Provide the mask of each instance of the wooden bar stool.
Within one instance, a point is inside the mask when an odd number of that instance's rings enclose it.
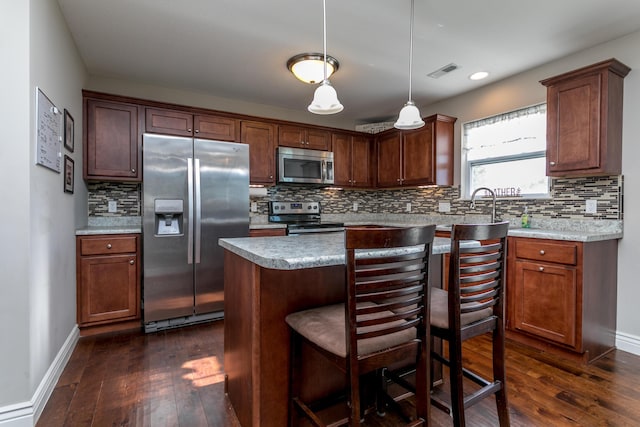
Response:
[[[484,398],[495,394],[499,422],[501,427],[510,425],[506,388],[504,314],[504,295],[508,222],[503,223],[454,225],[452,229],[448,290],[433,289],[431,299],[431,338],[438,337],[448,342],[448,360],[437,353],[431,353],[434,358],[449,366],[450,378],[450,403],[431,397],[434,405],[452,415],[454,426],[465,426],[465,409]],[[462,341],[487,333],[492,332],[492,353],[493,379],[486,379],[462,367]],[[463,389],[463,376],[482,386],[476,391],[464,396]],[[480,241],[481,247],[461,247],[460,243],[466,240]]]
[[[429,392],[430,376],[429,363],[430,343],[428,335],[429,303],[429,262],[435,230],[435,226],[408,228],[348,228],[345,233],[347,303],[315,308],[291,314],[285,318],[292,331],[290,426],[294,424],[300,414],[317,426],[342,425],[360,426],[364,411],[360,397],[360,376],[369,373],[380,373],[382,369],[401,360],[408,359],[415,364],[418,389],[416,396],[416,418],[407,425],[415,426],[428,424],[430,410]],[[317,413],[334,401],[330,398],[318,402],[303,402],[300,396],[301,379],[298,370],[300,363],[299,349],[303,340],[345,373],[348,389],[342,394],[349,406],[348,416],[340,420],[323,421]]]

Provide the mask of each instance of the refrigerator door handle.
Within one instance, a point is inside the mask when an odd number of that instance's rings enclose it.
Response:
[[[188,230],[187,234],[188,238],[187,249],[187,260],[188,264],[193,264],[193,214],[194,210],[193,191],[193,159],[188,157],[187,162],[187,175],[188,179],[187,183],[188,187]]]
[[[195,263],[198,264],[200,263],[201,255],[201,186],[200,163],[200,159],[195,158],[195,171],[194,175],[195,183]]]

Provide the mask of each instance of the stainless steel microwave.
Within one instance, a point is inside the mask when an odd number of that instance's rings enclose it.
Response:
[[[334,166],[333,153],[326,151],[303,149],[284,147],[278,147],[277,166],[278,175],[277,183],[294,183],[324,185],[330,185],[334,183]]]

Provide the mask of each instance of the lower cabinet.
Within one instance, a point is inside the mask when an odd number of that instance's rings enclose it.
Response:
[[[615,344],[617,293],[617,240],[590,242],[580,242],[510,237],[508,245],[507,300],[507,337],[541,349],[557,353],[587,362],[595,360],[614,348]]]
[[[286,228],[266,228],[264,229],[249,229],[249,237],[265,237],[282,236],[286,236]]]
[[[140,234],[118,234],[110,235],[76,236],[77,262],[77,322],[82,335],[118,330],[137,328],[141,327],[140,290]]]

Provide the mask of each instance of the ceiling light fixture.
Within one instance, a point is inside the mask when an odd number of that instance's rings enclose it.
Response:
[[[324,68],[323,53],[303,53],[294,56],[287,61],[287,67],[294,75],[297,78],[305,83],[314,84],[321,82],[324,78]],[[336,59],[329,55],[327,55],[327,78],[329,78],[339,69],[339,63]]]
[[[411,12],[410,35],[409,75],[409,97],[407,102],[401,110],[397,121],[395,122],[394,127],[398,129],[417,129],[425,125],[425,123],[422,119],[419,111],[412,99],[411,83],[412,77],[412,67],[413,45],[414,0],[411,0]]]
[[[343,110],[343,106],[338,99],[336,91],[331,85],[328,79],[328,66],[326,43],[326,0],[323,0],[323,70],[324,78],[321,84],[315,91],[313,100],[308,107],[308,109],[311,113],[325,115],[338,113]]]
[[[485,78],[489,75],[489,73],[485,71],[481,71],[471,74],[469,77],[470,80],[481,80]]]

